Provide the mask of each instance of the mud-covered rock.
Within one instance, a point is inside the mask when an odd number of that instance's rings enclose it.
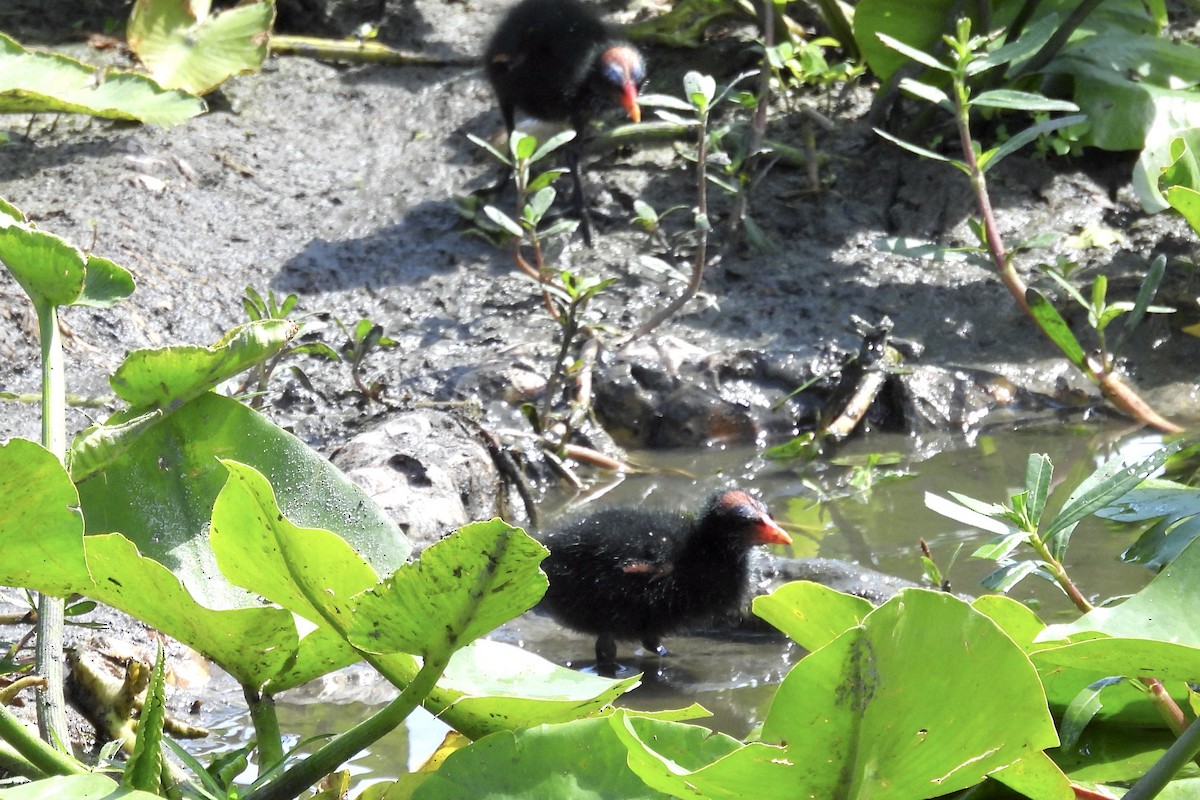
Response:
[[[352,438],[332,455],[332,462],[368,493],[394,519],[417,552],[467,523],[499,516],[517,525],[526,520],[524,508],[495,462],[480,429],[462,417],[436,410],[402,411],[379,419],[377,423]]]

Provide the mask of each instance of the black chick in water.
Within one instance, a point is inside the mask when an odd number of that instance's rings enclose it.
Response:
[[[588,122],[609,108],[622,107],[633,121],[641,121],[637,92],[645,77],[644,60],[633,45],[619,38],[580,0],[523,0],[508,13],[491,38],[485,52],[485,68],[497,98],[508,134],[512,134],[516,109],[542,120],[569,122],[578,135],[565,149],[573,186],[573,210],[580,221],[585,243],[590,247],[592,242],[581,178],[582,139]]]
[[[732,490],[715,494],[699,515],[641,509],[611,508],[568,521],[542,538],[551,554],[541,563],[550,583],[540,606],[563,625],[596,636],[597,671],[616,674],[616,640],[639,640],[648,651],[666,656],[660,638],[663,634],[705,622],[739,609],[749,590],[749,548],[759,544],[791,544],[791,538],[771,517],[763,504],[744,491]]]

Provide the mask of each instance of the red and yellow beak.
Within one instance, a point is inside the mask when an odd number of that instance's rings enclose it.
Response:
[[[641,111],[637,102],[638,94],[637,86],[631,81],[626,81],[622,87],[619,102],[632,121],[636,123],[640,122],[641,118]]]
[[[764,515],[759,521],[755,530],[755,544],[771,544],[790,545],[793,541],[789,534],[784,530],[770,517]]]

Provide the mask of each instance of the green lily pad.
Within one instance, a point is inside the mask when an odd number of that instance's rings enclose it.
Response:
[[[862,598],[846,594],[809,581],[796,581],[781,586],[770,594],[754,598],[752,607],[755,614],[771,624],[809,652],[819,649],[862,621],[874,608],[870,602]]]
[[[647,786],[627,765],[627,748],[606,719],[589,719],[508,732],[495,733],[449,755],[441,766],[412,795],[415,800],[456,800],[487,797],[491,800],[542,800],[546,798],[570,798],[574,800],[622,800],[657,799],[664,796]]]
[[[0,33],[0,113],[43,113],[47,112],[80,113],[103,118],[129,120],[170,127],[204,113],[206,106],[201,99],[181,91],[162,88],[147,76],[94,67],[62,55],[27,50],[10,37]]]
[[[139,350],[130,353],[109,379],[116,394],[138,411],[151,407],[169,409],[192,399],[267,358],[282,349],[298,331],[298,326],[290,320],[265,319],[252,321],[235,327],[212,346],[191,345]]]
[[[866,616],[860,624],[798,663],[780,686],[763,727],[762,741],[785,744],[786,758],[795,766],[793,784],[804,796],[925,798],[944,795],[974,785],[990,773],[1059,742],[1036,671],[1021,649],[989,619],[950,594],[908,588]]]
[[[388,573],[405,561],[411,547],[394,523],[370,498],[319,454],[254,411],[232,399],[209,393],[202,395],[152,423],[100,471],[78,485],[89,534],[118,530],[137,544],[143,554],[154,558],[173,571],[199,601],[217,609],[253,605],[260,601],[223,578],[209,542],[209,525],[215,503],[229,477],[218,459],[227,458],[250,464],[268,477],[285,513],[302,524],[332,530],[349,541],[363,560]]]

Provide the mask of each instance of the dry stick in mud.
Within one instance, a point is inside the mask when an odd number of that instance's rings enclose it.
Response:
[[[424,54],[404,53],[377,42],[360,39],[348,39],[340,40],[301,36],[275,35],[270,39],[270,51],[277,55],[294,55],[311,58],[366,63],[377,63],[408,66],[477,66],[477,58],[463,56],[441,57]]]

